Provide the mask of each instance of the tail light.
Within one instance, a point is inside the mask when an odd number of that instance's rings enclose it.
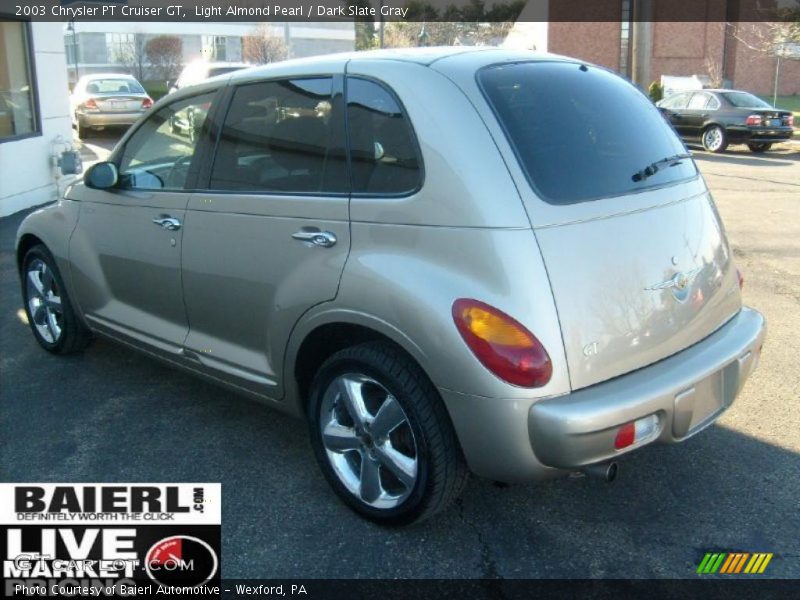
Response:
[[[149,98],[145,98],[142,102],[141,108],[144,109],[148,109],[152,107],[153,105],[153,101],[152,99],[148,97]]]
[[[790,126],[794,126],[794,116],[790,114],[791,115],[788,115],[784,116],[784,121],[785,125]]]
[[[740,288],[740,290],[743,289],[744,281],[744,279],[742,273],[739,268],[736,268],[736,273],[738,284]]]
[[[762,123],[762,116],[755,114],[751,114],[746,119],[746,125],[751,126],[760,126]]]
[[[84,108],[93,109],[98,109],[98,107],[95,99],[93,98],[88,98],[83,104]]]
[[[552,375],[552,363],[546,350],[536,337],[515,319],[495,308],[479,301],[470,299],[459,299],[453,304],[452,313],[455,324],[466,344],[484,366],[495,375],[511,384],[526,387],[541,387],[548,383]]]

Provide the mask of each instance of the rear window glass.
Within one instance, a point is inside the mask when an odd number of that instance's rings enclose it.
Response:
[[[130,79],[114,78],[116,79],[97,79],[87,82],[86,89],[88,93],[106,93],[110,94],[119,93],[135,93],[140,94],[144,93],[144,89],[136,80]]]
[[[771,108],[770,104],[752,94],[744,92],[727,92],[722,94],[733,106],[745,108]]]
[[[542,198],[552,204],[568,204],[606,197],[621,195],[694,177],[697,170],[690,158],[660,166],[651,176],[637,179],[636,175],[653,163],[687,152],[683,144],[652,103],[639,91],[621,78],[601,68],[563,62],[531,62],[489,67],[478,72],[479,82],[533,187]]]

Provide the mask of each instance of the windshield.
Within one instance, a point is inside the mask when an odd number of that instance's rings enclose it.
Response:
[[[746,92],[726,92],[721,94],[735,107],[748,108],[772,108],[771,105],[754,95]]]
[[[135,79],[117,78],[111,79],[94,79],[87,82],[85,90],[89,93],[99,94],[135,93],[140,94],[145,93],[143,88]]]
[[[684,145],[651,102],[634,87],[618,76],[603,69],[569,62],[529,62],[488,67],[479,72],[479,83],[514,149],[531,185],[543,199],[553,204],[568,204],[606,197],[621,195],[694,177],[697,172],[692,159],[671,161],[667,167],[639,179],[633,177],[649,165],[686,153]]]

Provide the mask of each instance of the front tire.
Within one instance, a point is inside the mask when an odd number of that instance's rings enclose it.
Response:
[[[379,524],[397,526],[420,521],[442,510],[460,495],[468,480],[468,471],[451,422],[437,391],[417,364],[389,343],[375,342],[351,347],[334,354],[320,368],[313,382],[309,398],[309,424],[313,449],[323,474],[339,497],[357,513]]]
[[[748,147],[752,153],[763,153],[767,151],[772,147],[772,143],[760,142],[751,142],[753,143],[748,143]]]
[[[703,147],[708,151],[714,153],[720,153],[724,152],[728,145],[728,140],[727,135],[724,129],[717,125],[711,125],[703,132],[702,141]]]
[[[44,245],[35,245],[25,255],[22,265],[22,292],[24,305],[28,320],[35,338],[44,349],[55,354],[68,354],[83,350],[92,338],[90,332],[77,316],[71,303],[54,259]]]

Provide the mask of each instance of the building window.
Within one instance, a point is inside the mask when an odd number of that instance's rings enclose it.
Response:
[[[630,43],[632,20],[632,0],[622,0],[621,5],[620,53],[619,60],[619,72],[626,77],[631,77],[630,68]]]
[[[202,38],[202,53],[204,58],[213,61],[227,61],[226,42],[226,36],[218,36],[204,35]]]
[[[17,21],[0,21],[0,142],[20,137],[26,137],[40,133],[38,110],[35,88],[35,81],[31,48],[29,24]]]
[[[106,33],[106,43],[109,62],[124,64],[128,63],[135,54],[135,34],[131,33]]]

